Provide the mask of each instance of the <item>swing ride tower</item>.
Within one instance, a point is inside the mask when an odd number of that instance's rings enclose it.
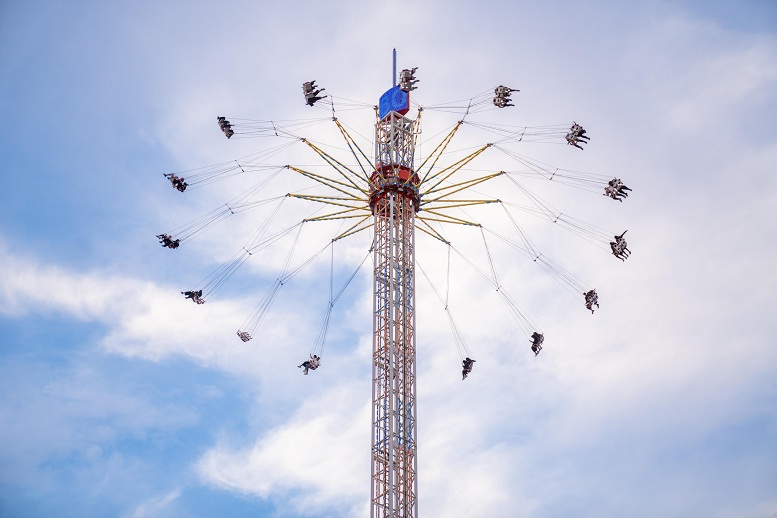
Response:
[[[468,125],[496,133],[500,140],[477,147],[451,151],[447,148],[467,116],[477,112],[513,106],[509,95],[517,90],[500,85],[469,100],[466,106],[425,106],[426,110],[462,110],[462,117],[416,166],[414,159],[423,108],[419,106],[415,119],[408,118],[411,91],[415,89],[415,68],[402,70],[398,85],[395,52],[392,87],[382,95],[376,109],[373,158],[366,155],[335,114],[335,104],[330,99],[332,118],[322,119],[335,123],[361,172],[296,133],[311,121],[251,121],[233,124],[224,117],[218,117],[219,127],[228,139],[235,135],[286,137],[305,144],[339,176],[291,166],[273,166],[262,164],[289,143],[240,160],[186,171],[186,179],[171,172],[164,175],[178,191],[248,171],[276,171],[258,185],[193,222],[156,236],[163,247],[173,249],[228,216],[269,202],[279,202],[255,236],[225,264],[183,296],[201,305],[250,257],[297,229],[296,237],[281,272],[236,335],[245,343],[252,339],[281,287],[340,239],[373,228],[372,248],[339,292],[334,296],[330,277],[330,298],[322,326],[310,356],[317,369],[334,304],[372,253],[373,261],[373,317],[371,413],[371,471],[370,518],[418,518],[418,463],[417,459],[415,238],[417,230],[447,245],[449,257],[452,249],[483,276],[500,297],[523,332],[529,337],[535,357],[541,352],[544,334],[518,305],[498,279],[483,226],[477,220],[450,214],[451,209],[499,203],[521,238],[521,242],[489,230],[554,277],[572,294],[584,293],[587,311],[598,305],[596,291],[540,252],[522,231],[507,206],[522,208],[496,198],[473,198],[468,189],[502,176],[533,201],[528,211],[606,248],[614,233],[561,214],[514,179],[518,173],[588,189],[598,183],[612,199],[618,199],[620,180],[550,166],[515,153],[506,144],[532,141],[543,142],[563,139],[581,150],[587,141],[583,127],[576,124],[530,128],[466,121]],[[289,266],[303,223],[334,220],[357,221],[334,237],[328,245],[293,269]],[[438,225],[461,225],[479,229],[492,275],[483,272],[437,231]],[[265,233],[282,202],[289,197],[334,206],[334,212],[313,215],[292,226],[266,237]],[[258,201],[253,197],[283,170],[293,171],[326,188],[326,192],[297,192]],[[526,171],[481,173],[482,169],[461,170],[488,149],[501,151],[521,164]],[[437,294],[444,305],[463,364],[462,377],[466,379],[469,352],[457,328],[447,302]],[[310,107],[328,97],[312,80],[302,84],[306,104]],[[436,165],[446,153],[456,153],[454,163]],[[616,237],[622,245],[620,252],[627,251],[623,233]]]
[[[372,389],[371,518],[395,517],[410,518],[417,516],[416,360],[415,265],[415,215],[420,204],[419,180],[413,166],[416,121],[403,117],[408,109],[392,110],[381,98],[382,107],[375,129],[375,170],[370,179],[370,205],[374,221],[374,244]],[[398,98],[401,106],[407,106],[408,93],[395,87],[384,95]]]

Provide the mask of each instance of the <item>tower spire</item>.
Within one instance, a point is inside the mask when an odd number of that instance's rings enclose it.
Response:
[[[392,87],[396,85],[397,83],[397,57],[396,48],[394,48],[393,51],[393,66]]]

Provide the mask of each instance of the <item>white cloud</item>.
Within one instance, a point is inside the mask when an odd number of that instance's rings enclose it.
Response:
[[[128,518],[151,518],[163,515],[169,515],[168,507],[181,496],[181,489],[175,489],[159,497],[154,498],[138,505]]]
[[[369,464],[364,451],[369,451],[368,435],[363,433],[369,420],[370,409],[364,403],[363,393],[369,386],[352,382],[327,388],[308,397],[304,404],[281,426],[268,430],[250,447],[219,444],[205,454],[198,463],[198,470],[203,479],[220,487],[265,498],[279,494],[287,494],[291,504],[303,514],[330,508],[340,511],[350,508],[358,508],[368,488]],[[353,516],[362,515],[358,511]]]
[[[5,249],[1,251],[4,267],[0,273],[0,311],[10,317],[17,318],[27,315],[60,313],[84,321],[98,322],[107,326],[108,331],[101,343],[106,350],[129,357],[135,357],[156,361],[174,355],[183,356],[202,364],[216,366],[224,359],[224,342],[233,336],[249,307],[242,303],[228,300],[215,304],[196,305],[187,300],[173,287],[156,285],[148,281],[100,271],[81,273],[41,263],[33,259],[14,256]],[[237,345],[230,350],[230,356],[239,355],[243,359],[231,364],[237,366],[242,361],[256,361],[256,353],[251,353],[247,346]],[[233,343],[240,340],[234,337]]]

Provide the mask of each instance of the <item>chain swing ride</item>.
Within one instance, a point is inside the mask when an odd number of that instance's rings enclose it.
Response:
[[[334,306],[372,255],[373,277],[371,517],[418,517],[418,485],[416,427],[416,267],[444,307],[462,364],[462,379],[471,374],[475,362],[450,310],[447,291],[443,296],[416,259],[416,229],[447,246],[449,267],[452,252],[465,261],[497,293],[529,341],[535,357],[541,352],[545,336],[499,281],[486,237],[496,238],[538,265],[575,298],[582,294],[585,307],[593,313],[599,306],[597,291],[541,252],[515,220],[515,212],[545,219],[598,246],[624,262],[630,253],[624,237],[562,213],[518,181],[524,178],[548,180],[623,201],[630,190],[620,179],[554,167],[514,152],[509,145],[524,142],[565,143],[582,150],[591,139],[580,124],[526,127],[472,121],[477,113],[514,107],[512,95],[520,90],[500,85],[463,102],[417,107],[415,119],[406,117],[411,109],[410,92],[417,88],[416,68],[402,70],[397,81],[395,50],[392,87],[381,96],[377,106],[331,96],[313,80],[303,83],[304,102],[312,108],[330,110],[333,116],[299,120],[275,121],[217,118],[218,126],[227,139],[266,137],[286,142],[242,158],[192,170],[163,175],[181,193],[240,175],[259,175],[263,180],[218,208],[186,224],[156,236],[163,247],[176,249],[232,215],[260,207],[267,209],[268,216],[242,248],[194,288],[181,293],[197,304],[204,304],[245,262],[287,238],[293,241],[277,277],[236,334],[244,343],[252,340],[284,285],[327,252],[331,254],[329,301],[308,359],[299,366],[306,374],[319,368]],[[334,291],[334,244],[348,236],[372,231],[371,243],[362,260],[338,290]],[[298,264],[292,261],[303,227],[310,222],[340,221],[342,225],[328,244]],[[461,114],[461,118],[435,143],[432,152],[422,158],[417,150],[423,112],[427,111]],[[441,229],[447,225],[468,226],[478,230],[490,267],[485,271],[448,240]],[[454,135],[465,125],[492,134],[496,139],[446,165]],[[505,235],[470,219],[462,208],[499,203],[516,234]],[[291,171],[325,191],[313,195],[306,190],[260,199],[263,190],[283,173]],[[527,206],[493,198],[472,198],[473,187],[502,177],[529,201]],[[297,165],[267,165],[268,161],[298,144],[304,144],[324,163],[324,173]],[[365,109],[375,110],[374,138],[371,143],[337,118],[336,106],[344,110]],[[276,231],[273,225],[290,198],[316,203],[319,210],[308,218]],[[482,153],[498,151],[521,166],[520,170],[483,173],[466,167]],[[334,124],[346,146],[329,152],[302,135],[321,124]],[[368,155],[358,141],[367,141],[372,147]],[[336,158],[336,152],[343,152],[348,158]],[[323,207],[332,212],[318,214]]]

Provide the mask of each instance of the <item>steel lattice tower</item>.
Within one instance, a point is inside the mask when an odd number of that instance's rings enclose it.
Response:
[[[376,123],[375,143],[376,169],[371,178],[370,205],[374,219],[374,274],[372,388],[372,462],[371,517],[416,517],[418,513],[417,492],[416,375],[415,256],[415,214],[419,206],[419,180],[413,168],[415,122],[392,110]]]
[[[234,125],[223,117],[218,117],[219,128],[229,138],[236,134],[292,137],[305,144],[338,174],[329,175],[289,165],[273,168],[293,171],[329,189],[327,193],[291,192],[284,196],[330,205],[334,211],[309,218],[268,238],[259,233],[231,260],[195,288],[181,294],[200,305],[250,256],[306,222],[339,220],[355,222],[331,240],[330,244],[373,227],[373,335],[371,435],[371,518],[418,518],[418,481],[416,379],[415,229],[448,245],[450,255],[451,243],[435,228],[439,223],[479,228],[491,267],[492,279],[485,275],[532,343],[532,351],[538,355],[545,336],[500,285],[481,223],[449,214],[448,210],[479,205],[504,203],[496,198],[477,199],[463,193],[472,187],[504,175],[534,201],[541,213],[594,239],[609,242],[613,232],[569,222],[502,171],[485,173],[459,172],[488,148],[497,148],[530,169],[533,174],[550,181],[560,170],[534,161],[530,161],[490,142],[447,165],[435,167],[471,111],[513,106],[509,95],[517,90],[501,85],[470,100],[462,117],[416,167],[414,158],[423,107],[419,107],[415,120],[406,117],[410,109],[410,92],[415,89],[415,69],[403,69],[397,85],[395,52],[392,87],[381,96],[376,111],[374,160],[367,156],[336,116],[333,101],[331,121],[336,125],[359,168],[349,166],[298,134],[292,120],[287,128],[273,121],[252,121]],[[177,239],[167,232],[156,236],[162,246],[173,249],[228,215],[275,199],[252,201],[253,188],[235,204],[225,206],[176,230]],[[527,240],[506,207],[507,214],[527,247],[498,235],[579,294],[583,289],[587,310],[599,299],[594,289],[542,255]],[[197,173],[186,171],[186,179],[171,173],[163,175],[182,193],[189,184],[208,183],[246,170],[267,168],[261,163],[281,149],[276,147],[265,159],[207,166]],[[557,134],[579,148],[588,141],[583,127],[574,123],[570,129],[549,127],[495,130],[502,137],[499,142],[522,142],[527,135],[545,141]],[[288,262],[262,302],[236,333],[244,343],[251,340],[281,286],[322,253],[323,249],[295,269],[288,270]],[[311,353],[305,372],[318,368],[331,311],[342,290],[333,299],[330,279],[330,299],[322,330]],[[568,184],[578,183],[587,189],[602,177],[577,171],[561,170]],[[311,107],[328,96],[312,80],[302,84],[306,102]],[[461,356],[469,355],[445,301],[445,306]],[[475,360],[463,359],[463,378]],[[626,246],[623,233],[615,239]],[[264,224],[270,222],[279,206]]]

